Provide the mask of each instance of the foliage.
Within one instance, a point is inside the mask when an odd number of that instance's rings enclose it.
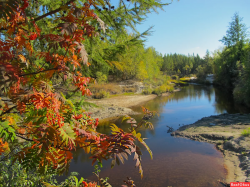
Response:
[[[142,91],[142,94],[147,95],[152,94],[153,91],[154,90],[149,87],[148,87]]]
[[[123,87],[123,92],[129,93],[130,92],[134,93],[135,91],[136,93],[136,88],[134,87],[125,87],[127,86]]]
[[[159,1],[153,1],[147,2],[139,0],[131,1],[126,4],[121,0],[117,8],[110,5],[109,1],[97,0],[78,1],[74,0],[64,1],[46,1],[10,0],[5,7],[0,3],[0,35],[0,83],[1,95],[8,99],[0,99],[0,154],[3,159],[12,158],[14,164],[19,163],[21,168],[27,172],[34,171],[44,174],[51,168],[61,175],[68,168],[72,157],[72,153],[77,147],[84,149],[86,153],[91,153],[93,162],[112,159],[112,166],[123,162],[129,155],[134,154],[134,159],[142,177],[143,175],[140,148],[134,143],[137,139],[148,151],[152,158],[152,153],[144,141],[136,130],[143,125],[152,129],[152,125],[145,120],[154,115],[143,107],[145,115],[141,122],[132,126],[128,133],[112,124],[112,135],[105,135],[97,132],[98,118],[94,119],[78,105],[67,97],[56,87],[54,83],[75,88],[66,92],[73,92],[80,91],[84,97],[92,95],[87,84],[95,81],[90,77],[98,68],[103,67],[102,73],[106,75],[111,68],[110,62],[114,57],[118,58],[121,51],[133,44],[142,42],[141,37],[148,33],[132,35],[130,40],[114,43],[113,38],[119,35],[123,36],[126,25],[132,28],[138,23],[144,19],[147,13],[154,11],[164,5]],[[152,47],[145,50],[149,55],[145,62],[150,80],[155,77],[154,72],[159,72],[160,63],[161,59],[155,61],[155,57],[160,56]],[[21,144],[25,142],[31,142],[18,150],[14,152],[13,143]],[[102,41],[106,35],[106,43]]]
[[[173,85],[162,85],[158,87],[154,90],[153,91],[152,93],[157,95],[161,95],[162,93],[169,92],[173,92],[174,90],[174,89]]]
[[[101,72],[98,72],[96,73],[97,81],[99,84],[106,83],[107,81],[107,76]]]
[[[240,18],[238,13],[235,13],[229,25],[226,36],[224,36],[222,40],[219,41],[223,42],[225,46],[222,50],[217,50],[214,54],[213,60],[214,60],[213,70],[215,74],[215,83],[224,87],[232,91],[235,101],[250,106],[250,96],[249,98],[250,91],[249,87],[250,83],[249,70],[249,60],[250,46],[247,37],[247,27],[242,22],[243,18]]]
[[[108,98],[109,96],[109,92],[106,92],[106,91],[102,89],[102,90],[99,91],[101,92],[95,92],[97,93],[93,94],[93,98],[96,99]]]
[[[247,59],[245,61],[244,65],[238,63],[237,65],[239,73],[239,78],[237,82],[233,91],[234,99],[239,103],[243,103],[247,105],[248,106],[250,106],[250,69],[250,54]],[[250,53],[250,45],[248,45],[248,50]]]
[[[104,85],[100,84],[93,84],[89,86],[89,87],[91,91],[91,92],[95,94],[96,93],[101,92],[101,90],[103,90],[108,93],[113,95],[114,94],[120,94],[122,91],[121,87],[119,85],[112,83],[108,83]]]
[[[239,17],[239,14],[237,13],[236,12],[232,18],[232,22],[229,23],[229,27],[226,33],[227,33],[225,37],[224,35],[223,37],[220,41],[225,45],[228,47],[236,45],[238,42],[243,41],[246,39],[247,35],[247,29],[245,25],[245,24],[242,23],[243,18]]]
[[[198,79],[203,80],[205,79],[207,75],[206,72],[205,67],[202,67],[200,64],[197,69],[196,68],[197,74],[196,75]]]
[[[55,179],[53,178],[56,176],[56,172],[52,169],[54,168],[49,168],[46,173],[47,174],[39,174],[36,170],[32,170],[28,171],[24,170],[21,164],[16,162],[12,165],[12,160],[8,160],[4,161],[1,161],[0,164],[1,171],[0,180],[0,185],[1,187],[16,186],[24,187],[25,186],[35,187],[43,185],[42,184],[42,182],[47,182],[51,184],[55,184],[57,183]]]
[[[242,22],[242,17],[241,19],[237,13],[236,13],[232,19],[232,22],[230,22],[229,27],[227,31],[227,35],[222,38],[224,39],[220,40],[220,41],[227,45],[221,52],[219,50],[216,55],[215,53],[214,66],[214,71],[216,75],[215,78],[216,83],[232,90],[233,90],[235,86],[234,86],[237,81],[238,81],[239,75],[238,65],[236,64],[244,64],[246,60],[247,51],[246,48],[247,44],[246,35],[246,31],[247,33],[245,26]]]
[[[246,128],[248,129],[243,130],[241,134],[243,136],[247,136],[245,137],[250,136],[250,128]]]

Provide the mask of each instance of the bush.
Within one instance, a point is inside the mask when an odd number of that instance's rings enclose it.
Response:
[[[133,87],[124,87],[123,90],[123,92],[127,92],[125,93],[130,92],[134,92],[132,93],[136,92],[136,89]]]
[[[243,67],[240,67],[240,63],[238,66],[238,69],[240,73],[239,74],[238,79],[235,85],[235,87],[233,91],[234,98],[236,102],[245,104],[246,105],[249,107],[250,107],[250,55],[245,62],[245,63]]]
[[[169,92],[173,92],[174,90],[174,86],[172,85],[167,85],[166,87],[166,91]]]
[[[161,95],[162,93],[169,92],[173,92],[174,90],[174,86],[172,85],[162,85],[158,87],[151,93],[158,95]]]
[[[179,76],[175,75],[173,75],[170,77],[174,80],[180,81],[179,80]]]
[[[245,137],[250,136],[250,128],[246,128],[248,129],[243,130],[241,134],[243,136],[247,136]]]
[[[200,64],[196,70],[197,70],[197,78],[201,80],[204,80],[205,79],[207,75],[206,72],[206,68],[201,66]]]
[[[147,95],[152,94],[152,91],[154,91],[150,88],[148,88],[144,90],[143,89],[142,94]]]
[[[115,84],[111,83],[107,84],[92,84],[89,88],[93,94],[100,92],[102,90],[107,91],[105,92],[109,92],[109,94],[117,94],[122,93],[122,91],[121,87]]]
[[[160,95],[165,92],[167,91],[167,86],[163,85],[161,86],[156,88],[153,92],[153,94]]]
[[[93,93],[93,98],[97,99],[108,98],[109,96],[109,92],[104,91],[106,90],[101,90],[101,91],[94,94]]]
[[[99,84],[106,83],[107,81],[108,80],[106,75],[101,72],[98,72],[96,73],[97,81]]]

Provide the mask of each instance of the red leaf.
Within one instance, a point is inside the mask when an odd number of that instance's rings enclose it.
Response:
[[[37,34],[35,33],[36,34],[31,34],[29,37],[30,40],[35,40],[37,38]]]

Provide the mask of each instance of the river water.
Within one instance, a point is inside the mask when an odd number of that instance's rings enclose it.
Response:
[[[154,130],[144,129],[140,131],[143,137],[147,138],[146,142],[153,152],[153,160],[151,160],[149,155],[143,147],[142,165],[144,173],[143,179],[141,179],[137,168],[134,167],[135,163],[132,157],[122,165],[116,166],[111,170],[109,161],[104,162],[100,175],[102,177],[109,177],[110,184],[114,187],[122,185],[126,177],[132,177],[138,187],[201,187],[222,186],[216,181],[225,179],[226,175],[226,170],[223,165],[223,158],[222,153],[217,150],[213,144],[198,142],[182,138],[178,138],[172,137],[168,131],[167,126],[173,127],[176,131],[181,125],[191,124],[203,117],[224,113],[249,113],[249,110],[241,106],[234,104],[231,95],[211,86],[193,85],[187,85],[177,92],[168,97],[158,97],[142,105],[152,111],[156,111],[161,115],[151,120],[154,125]],[[96,178],[92,173],[94,169],[89,158],[90,155],[86,155],[83,150],[79,150],[74,153],[74,158],[70,165],[69,172],[76,171],[83,177],[96,181]],[[109,124],[102,124],[98,129],[99,132],[105,133],[109,133]],[[126,123],[122,123],[119,118],[115,123],[121,128],[125,130],[130,126]],[[133,107],[134,111],[141,111],[141,106]],[[139,121],[142,115],[132,116]],[[66,177],[62,176],[59,180]]]

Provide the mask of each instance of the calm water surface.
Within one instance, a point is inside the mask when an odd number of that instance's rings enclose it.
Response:
[[[225,179],[226,175],[226,170],[224,170],[222,153],[216,150],[213,144],[198,142],[182,138],[176,138],[167,133],[168,128],[165,126],[170,126],[177,130],[179,126],[192,123],[203,117],[224,113],[249,113],[248,109],[234,104],[230,95],[212,86],[190,85],[183,87],[181,91],[175,93],[169,97],[158,97],[142,105],[153,111],[159,112],[160,116],[151,120],[155,127],[155,130],[142,129],[140,132],[142,136],[148,138],[146,142],[153,152],[153,160],[151,160],[149,154],[143,148],[142,165],[144,173],[142,181],[138,169],[134,167],[135,163],[132,157],[122,165],[110,169],[110,160],[103,163],[104,166],[101,171],[101,177],[110,177],[109,183],[114,187],[122,185],[124,180],[129,176],[136,182],[135,184],[140,187],[201,187],[222,186],[216,181]],[[69,172],[76,171],[83,177],[93,180],[97,180],[92,173],[94,169],[89,159],[89,155],[86,155],[83,150],[78,150],[74,155],[74,159],[69,168]],[[109,125],[103,125],[98,128],[98,132],[109,133]],[[130,126],[127,124],[121,124],[120,119],[114,122],[120,127],[126,130]],[[139,121],[142,115],[132,116]],[[141,107],[132,107],[136,111],[141,111]],[[59,177],[59,180],[65,177]]]

